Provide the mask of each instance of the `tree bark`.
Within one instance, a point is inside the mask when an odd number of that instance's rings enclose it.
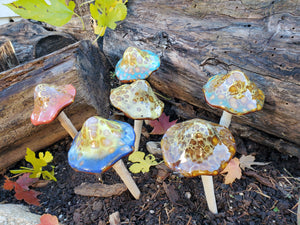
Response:
[[[77,129],[80,129],[84,121],[91,116],[99,115],[107,118],[109,111],[109,87],[107,77],[109,67],[104,55],[97,50],[89,41],[81,41],[42,57],[18,66],[13,69],[0,73],[0,170],[25,157],[27,147],[35,151],[50,145],[68,135],[58,121],[56,120],[49,124],[34,126],[31,123],[30,118],[33,108],[33,94],[35,86],[41,83],[45,83],[58,85],[73,84],[77,91],[74,103],[67,107],[64,111],[68,116]]]
[[[177,0],[173,1],[161,0],[144,1],[140,0],[133,0],[128,3],[128,16],[113,32],[108,30],[104,37],[103,49],[114,66],[121,57],[124,51],[128,46],[133,46],[154,51],[161,56],[161,65],[158,71],[152,74],[149,79],[152,86],[166,96],[173,98],[173,102],[184,101],[198,108],[220,116],[221,110],[212,109],[205,102],[202,87],[211,76],[237,69],[241,70],[264,91],[266,97],[263,110],[243,116],[233,116],[233,132],[239,135],[247,134],[253,140],[275,148],[286,153],[300,157],[300,97],[300,69],[299,65],[300,55],[299,45],[300,41],[300,32],[299,28],[300,18],[298,1],[255,1],[251,0],[235,1],[216,0],[212,1],[197,1]],[[253,135],[263,137],[256,139]]]

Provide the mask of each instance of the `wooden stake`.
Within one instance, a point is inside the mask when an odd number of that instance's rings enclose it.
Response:
[[[139,199],[141,193],[135,182],[123,162],[121,158],[118,162],[117,162],[112,166],[117,173],[120,177],[127,187],[128,189],[134,197],[135,199]]]
[[[139,147],[140,140],[142,127],[143,123],[143,120],[134,120],[134,126],[135,136],[136,134],[134,146],[135,147],[134,151],[138,151]]]
[[[211,176],[206,175],[202,175],[201,177],[203,185],[206,198],[209,210],[214,214],[218,214],[217,206],[215,197],[213,181],[213,177]]]
[[[72,138],[73,139],[74,139],[78,132],[77,130],[70,120],[64,112],[65,111],[61,111],[61,113],[59,114],[57,118],[60,122],[61,124],[64,128],[70,135]]]

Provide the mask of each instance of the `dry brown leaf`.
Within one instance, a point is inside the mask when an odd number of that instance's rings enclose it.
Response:
[[[254,165],[258,165],[262,166],[264,165],[268,165],[270,162],[265,163],[261,162],[254,162],[255,158],[255,156],[250,155],[244,156],[246,155],[242,155],[240,159],[239,158],[240,164],[240,168],[244,170],[246,169],[244,168],[248,168],[252,170],[256,170],[255,169],[251,167]]]
[[[236,179],[240,179],[242,174],[241,171],[239,164],[240,164],[239,160],[238,158],[234,158],[232,159],[231,159],[226,167],[221,173],[222,174],[227,172],[227,175],[226,173],[224,183],[227,184],[232,184],[235,180]]]
[[[166,193],[166,194],[171,202],[174,204],[176,204],[176,200],[177,201],[179,200],[179,196],[173,185],[168,185],[164,182],[163,181],[163,186],[164,190]]]

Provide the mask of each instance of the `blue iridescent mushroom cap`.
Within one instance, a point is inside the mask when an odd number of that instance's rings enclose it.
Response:
[[[125,122],[109,120],[96,116],[88,118],[83,125],[81,130],[74,139],[68,154],[68,160],[71,167],[76,170],[84,172],[95,173],[100,173],[106,171],[115,163],[123,157],[131,153],[133,149],[135,138],[135,134],[132,126]]]
[[[128,47],[125,51],[123,55],[123,58],[120,59],[116,66],[115,72],[117,77],[121,82],[126,83],[141,79],[146,79],[151,73],[159,68],[160,64],[160,59],[158,55],[148,50],[141,50],[137,48],[133,47]]]

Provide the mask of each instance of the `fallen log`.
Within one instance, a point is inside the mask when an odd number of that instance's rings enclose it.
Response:
[[[37,23],[33,23],[27,20],[21,20],[21,21],[5,24],[0,26],[0,45],[8,41],[11,41],[15,51],[15,55],[17,56],[18,60],[21,64],[42,56],[50,53],[76,42],[76,41],[70,34],[59,32],[54,31],[50,29],[45,29],[42,25]]]
[[[67,84],[71,84],[75,87],[77,91],[74,103],[69,106],[64,110],[77,129],[79,129],[85,120],[91,116],[98,115],[108,117],[109,102],[108,98],[109,94],[109,87],[107,77],[109,67],[106,60],[105,56],[101,53],[88,41],[81,41],[47,55],[11,69],[0,73],[0,170],[25,157],[27,147],[35,151],[39,150],[50,145],[68,135],[57,120],[49,124],[34,126],[31,123],[30,118],[33,108],[33,95],[34,89],[37,84],[44,83],[60,85]]]
[[[247,136],[253,140],[300,158],[300,98],[300,69],[299,65],[300,55],[299,47],[300,37],[300,32],[296,25],[300,23],[300,17],[297,11],[297,1],[237,1],[229,2],[224,0],[216,1],[194,1],[176,0],[171,2],[166,0],[159,1],[155,0],[146,1],[135,0],[128,2],[128,16],[113,32],[108,30],[104,37],[103,49],[114,66],[121,57],[124,51],[129,46],[136,46],[142,49],[152,50],[161,56],[161,65],[158,71],[151,75],[149,79],[152,86],[166,96],[173,98],[174,102],[183,101],[197,108],[221,116],[221,111],[209,107],[205,102],[202,87],[211,76],[237,69],[244,71],[264,92],[266,96],[264,110],[239,117],[234,116],[231,128],[235,134]]]

